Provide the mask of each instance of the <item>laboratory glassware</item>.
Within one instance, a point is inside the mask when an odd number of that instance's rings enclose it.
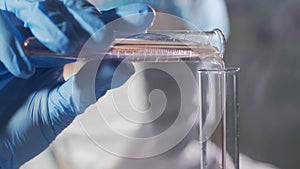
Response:
[[[26,54],[38,61],[47,62],[53,59],[58,60],[84,61],[108,59],[126,59],[132,62],[136,72],[124,85],[107,93],[97,105],[102,109],[102,117],[114,130],[105,130],[104,122],[100,123],[101,119],[92,118],[98,122],[93,123],[89,120],[82,120],[82,125],[93,142],[106,151],[121,157],[138,158],[158,157],[165,153],[174,159],[177,157],[170,154],[168,150],[177,148],[176,144],[185,144],[180,142],[187,137],[191,140],[198,140],[200,147],[199,151],[201,155],[198,168],[205,169],[238,169],[239,164],[238,157],[238,145],[236,97],[236,69],[226,69],[223,60],[225,48],[225,39],[221,31],[217,29],[212,31],[205,31],[175,30],[171,31],[163,30],[153,31],[143,34],[134,35],[127,38],[117,38],[107,50],[91,50],[89,43],[83,44],[69,54],[59,54],[48,49],[33,37],[25,40],[23,47]],[[115,131],[127,136],[126,139],[116,137],[106,143],[105,138],[98,139],[97,133],[93,133],[95,128],[99,128],[108,136]],[[136,129],[131,133],[114,126],[115,122],[105,119],[108,114],[129,128]],[[144,146],[138,148],[140,143],[134,139],[127,140],[134,137],[147,138],[141,144],[156,148],[150,149]],[[164,147],[158,146],[168,138],[169,143]],[[217,166],[213,166],[213,159],[218,161]],[[154,141],[152,135],[161,136]],[[179,161],[174,161],[169,167]],[[124,148],[122,142],[117,141],[124,140]],[[140,151],[131,151],[136,148]],[[120,146],[111,146],[116,144]]]

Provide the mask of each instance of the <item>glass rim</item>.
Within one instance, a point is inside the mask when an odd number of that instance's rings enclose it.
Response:
[[[222,73],[233,72],[239,72],[240,70],[240,68],[238,67],[227,67],[229,68],[214,69],[201,69],[197,70],[197,72],[202,73],[220,73],[224,72]]]

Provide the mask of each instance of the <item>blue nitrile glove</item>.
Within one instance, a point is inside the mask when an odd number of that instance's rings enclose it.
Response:
[[[22,40],[32,34],[49,48],[57,52],[66,53],[70,52],[80,43],[84,43],[92,34],[96,33],[92,40],[101,48],[107,48],[115,36],[129,34],[135,32],[143,32],[152,24],[154,17],[153,11],[149,6],[141,4],[134,4],[101,13],[86,1],[80,0],[43,0],[11,0],[0,2],[0,24],[1,28],[0,33],[0,106],[0,169],[17,168],[24,163],[45,149],[65,127],[71,123],[77,114],[82,113],[88,106],[92,104],[108,90],[122,85],[134,71],[133,66],[128,62],[120,60],[106,60],[89,62],[76,74],[72,76],[65,82],[62,76],[63,66],[60,62],[55,67],[39,68],[39,65],[33,66],[33,62],[24,53],[21,47]],[[117,18],[116,22],[107,27],[104,25]],[[116,80],[111,85],[113,75]]]
[[[224,33],[226,37],[229,37],[230,30],[229,25],[229,18],[226,5],[225,0],[121,0],[123,1],[117,0],[92,0],[96,3],[98,3],[100,9],[105,9],[115,7],[121,5],[125,5],[131,3],[145,3],[149,4],[156,9],[161,12],[170,14],[175,15],[195,25],[198,29],[206,31],[210,31],[216,28],[221,29]]]
[[[136,33],[143,31],[152,24],[153,15],[149,15],[148,11],[152,9],[142,4],[137,4],[121,7],[114,10],[101,13],[95,7],[83,0],[57,0],[53,1],[49,0],[2,0],[0,3],[0,24],[1,28],[0,41],[0,60],[11,73],[17,77],[26,78],[33,74],[35,69],[30,61],[23,51],[21,45],[25,38],[33,35],[46,46],[54,51],[62,53],[68,53],[73,51],[77,46],[82,44],[93,34],[92,38],[96,44],[102,44],[102,46],[96,46],[97,49],[106,48],[114,38],[114,34],[118,35],[120,31],[124,32],[130,29]],[[103,27],[108,22],[121,16],[127,16],[136,13],[141,13],[134,18],[124,19],[123,26],[118,26],[127,29],[124,31],[121,29],[116,31],[110,26]],[[147,19],[147,23],[143,22]],[[111,15],[106,15],[107,12]],[[58,62],[56,64],[62,64]]]

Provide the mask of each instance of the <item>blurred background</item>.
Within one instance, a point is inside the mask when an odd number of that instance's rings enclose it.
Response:
[[[253,159],[271,163],[282,169],[292,169],[299,168],[300,164],[299,158],[300,156],[300,64],[300,0],[226,0],[227,5],[230,18],[231,33],[227,46],[227,50],[225,62],[229,66],[237,66],[241,67],[238,80],[239,90],[240,136],[240,151],[253,158]]]

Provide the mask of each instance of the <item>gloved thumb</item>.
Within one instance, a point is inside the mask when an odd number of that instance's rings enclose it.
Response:
[[[118,87],[125,83],[130,76],[134,73],[134,68],[132,64],[128,61],[119,59],[105,59],[101,61],[91,61],[87,63],[82,67],[78,73],[72,76],[62,85],[56,89],[51,92],[50,97],[53,105],[49,106],[55,108],[55,109],[60,108],[61,112],[66,113],[71,115],[75,115],[83,113],[86,108],[92,104],[93,104],[110,89]]]

